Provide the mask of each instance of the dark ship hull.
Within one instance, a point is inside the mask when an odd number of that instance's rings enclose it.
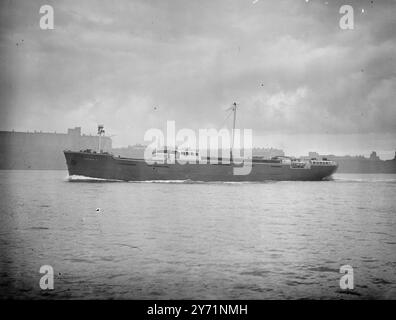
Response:
[[[337,170],[337,164],[331,165],[311,165],[307,168],[296,168],[277,160],[253,160],[250,173],[246,175],[234,175],[234,167],[241,167],[241,165],[221,163],[215,164],[211,163],[203,164],[181,164],[177,163],[150,164],[146,163],[144,159],[136,159],[115,157],[110,154],[101,153],[83,152],[64,151],[70,177],[75,175],[94,178],[112,180],[135,181],[153,181],[157,180],[164,181],[182,180],[203,181],[257,181],[255,182],[270,180],[320,181],[331,176]]]

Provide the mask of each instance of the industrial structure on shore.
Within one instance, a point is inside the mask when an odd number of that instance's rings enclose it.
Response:
[[[390,160],[381,160],[374,150],[369,157],[359,156],[348,156],[324,155],[320,155],[315,152],[310,152],[307,158],[311,159],[320,158],[324,158],[330,160],[335,161],[339,164],[338,173],[396,173],[396,151],[394,158]]]
[[[36,169],[37,170],[62,170],[67,168],[62,150],[69,149],[90,149],[94,150],[98,149],[99,141],[99,136],[81,134],[81,127],[77,127],[73,129],[68,129],[67,133],[54,133],[37,131],[31,132],[0,131],[0,169],[11,170],[15,169],[20,170]],[[112,147],[112,140],[108,137],[101,137],[101,149],[111,152]]]

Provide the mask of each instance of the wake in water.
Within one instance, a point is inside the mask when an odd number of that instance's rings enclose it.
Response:
[[[280,182],[287,183],[291,181],[276,181],[272,180],[260,181],[197,181],[188,179],[184,180],[150,180],[132,181],[128,181],[113,179],[109,179],[97,178],[75,175],[65,177],[65,181],[74,182],[84,182],[103,183],[110,182],[139,183],[168,184],[213,184],[232,185],[255,184],[282,183]],[[396,184],[396,174],[391,176],[387,175],[358,174],[336,174],[335,176],[331,176],[324,179],[321,181],[329,181],[347,183],[387,183]],[[302,183],[306,183],[311,181],[301,181]],[[319,181],[312,181],[315,182],[321,182]]]
[[[125,181],[113,179],[106,179],[89,177],[77,175],[70,175],[72,176],[67,176],[65,179],[65,181],[74,182],[112,182],[123,182]]]
[[[70,182],[82,182],[101,183],[112,182],[135,183],[142,183],[165,184],[226,184],[230,185],[253,184],[260,184],[280,182],[281,181],[274,181],[270,180],[264,181],[202,181],[186,179],[187,180],[151,180],[131,181],[127,181],[114,179],[110,179],[96,178],[77,175],[71,175],[73,176],[68,176],[63,180]]]
[[[192,180],[189,179],[185,180],[155,180],[133,181],[129,181],[129,183],[156,183],[163,184],[219,184],[233,185],[252,184],[262,184],[279,182],[281,181],[274,181],[270,180],[264,181],[206,181]]]
[[[396,174],[382,174],[384,175],[378,174],[338,174],[333,177],[333,181],[340,182],[346,182],[377,183],[396,183]]]

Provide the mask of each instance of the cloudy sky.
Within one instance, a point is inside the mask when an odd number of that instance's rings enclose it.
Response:
[[[177,129],[220,128],[227,114],[225,110],[234,100],[239,103],[237,127],[253,129],[255,146],[283,148],[290,155],[301,155],[311,151],[338,154],[368,154],[374,149],[384,158],[392,158],[396,147],[396,1],[347,1],[354,9],[354,30],[341,30],[339,10],[344,1],[304,0],[206,0],[196,1],[176,0],[108,1],[32,1],[2,0],[0,6],[0,61],[2,73],[0,80],[1,107],[0,112],[0,130],[35,130],[65,132],[69,127],[82,126],[84,133],[95,133],[97,124],[103,123],[115,146],[142,143],[145,131],[150,128],[164,128],[167,120],[175,120]],[[43,3],[52,5],[55,12],[55,30],[39,29],[40,7]]]

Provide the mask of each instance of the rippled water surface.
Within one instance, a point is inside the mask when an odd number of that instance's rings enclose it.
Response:
[[[66,171],[0,171],[0,297],[5,298],[66,299],[70,298],[195,299],[289,299],[312,298],[337,299],[396,298],[396,175],[335,175],[334,181],[310,182],[220,183],[149,183],[103,182],[82,180],[68,181]],[[347,293],[339,288],[340,266],[349,264],[354,268],[354,290]],[[54,290],[50,292],[41,291],[39,270],[41,265],[52,265],[55,275]]]

